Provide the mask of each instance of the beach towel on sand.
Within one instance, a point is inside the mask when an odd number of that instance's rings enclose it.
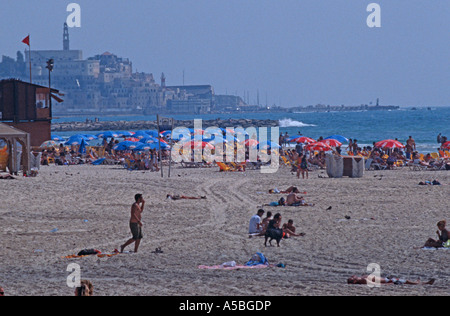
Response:
[[[249,261],[243,265],[236,265],[234,261],[233,262],[234,264],[225,263],[221,265],[209,266],[202,265],[198,266],[199,269],[222,270],[227,270],[248,269],[253,269],[266,268],[271,266],[268,261],[262,253],[255,253]]]
[[[120,252],[116,249],[111,253],[101,253],[100,251],[93,249],[86,249],[81,251],[76,255],[69,255],[62,258],[65,259],[69,259],[82,258],[91,256],[95,256],[94,255],[100,258],[107,258],[115,256],[120,254]]]

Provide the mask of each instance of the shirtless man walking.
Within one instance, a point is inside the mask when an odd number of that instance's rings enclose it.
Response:
[[[131,210],[130,227],[132,234],[132,238],[128,240],[125,244],[121,246],[120,252],[123,253],[124,249],[130,244],[135,243],[135,248],[134,252],[137,253],[141,241],[143,237],[142,230],[143,223],[142,222],[142,215],[144,208],[145,204],[145,200],[143,199],[142,194],[135,194],[135,202],[132,206]]]

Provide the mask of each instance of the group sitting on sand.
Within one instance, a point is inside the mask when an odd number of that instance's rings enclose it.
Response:
[[[252,216],[250,220],[249,229],[249,236],[265,236],[267,230],[274,229],[281,230],[283,234],[284,238],[295,237],[300,237],[306,235],[303,233],[297,234],[293,219],[289,219],[287,223],[281,225],[282,218],[280,213],[275,214],[272,219],[272,212],[268,211],[266,216],[264,219],[262,218],[265,212],[263,209],[259,209],[256,215]]]

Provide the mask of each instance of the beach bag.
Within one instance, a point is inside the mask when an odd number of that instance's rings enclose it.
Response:
[[[269,263],[267,259],[263,254],[258,252],[259,253],[255,253],[252,257],[245,265],[248,266],[265,265],[269,265]]]

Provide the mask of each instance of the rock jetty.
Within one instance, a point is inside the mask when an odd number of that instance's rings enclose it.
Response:
[[[153,130],[157,129],[157,121],[109,121],[99,122],[87,121],[85,122],[74,122],[52,123],[52,132],[65,132],[88,131],[122,131]],[[279,127],[279,121],[271,120],[239,119],[217,119],[215,120],[202,120],[202,127],[204,129],[209,127],[230,128],[242,127],[244,128],[253,127],[257,128],[258,127]],[[175,127],[179,127],[194,128],[194,120],[179,120],[174,123]]]

